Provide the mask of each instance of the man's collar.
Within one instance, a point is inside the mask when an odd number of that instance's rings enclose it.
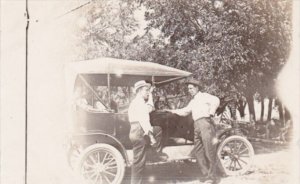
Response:
[[[146,102],[146,101],[141,95],[137,94],[136,97],[136,99],[141,100],[141,101]]]
[[[203,92],[199,91],[191,98],[194,99],[197,95],[202,94],[202,93]]]

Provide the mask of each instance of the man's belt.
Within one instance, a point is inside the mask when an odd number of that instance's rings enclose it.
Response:
[[[213,118],[209,116],[210,117],[203,117],[199,118],[193,122],[195,122],[198,121],[202,119],[207,119],[211,120]],[[213,121],[207,121],[210,123],[214,124]]]
[[[132,125],[139,124],[139,121],[133,121],[129,123]]]

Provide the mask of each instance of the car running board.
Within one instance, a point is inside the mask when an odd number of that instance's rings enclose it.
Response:
[[[154,162],[148,161],[147,160],[146,165],[158,165],[167,163],[171,162],[175,162],[188,161],[195,162],[195,158],[191,157],[190,154],[194,146],[192,145],[182,145],[178,146],[168,146],[164,148],[163,149],[163,153],[165,153],[168,157],[169,158],[165,161]],[[127,150],[127,153],[130,164],[128,165],[131,165],[133,158],[133,154],[132,150]]]

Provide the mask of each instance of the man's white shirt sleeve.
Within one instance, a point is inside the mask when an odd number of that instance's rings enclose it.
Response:
[[[205,117],[210,117],[210,115],[214,115],[216,110],[218,107],[220,103],[220,101],[218,97],[211,95],[207,93],[202,93],[198,92],[185,108],[173,110],[170,111],[180,116],[186,116],[192,113],[192,116],[194,120]]]
[[[187,106],[183,108],[179,109],[171,110],[171,112],[176,114],[180,116],[185,116],[189,115],[192,111],[192,105],[193,101],[191,100]]]

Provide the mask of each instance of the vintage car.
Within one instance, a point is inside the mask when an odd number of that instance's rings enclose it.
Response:
[[[152,82],[157,88],[191,76],[192,74],[188,72],[155,63],[108,58],[100,58],[98,59],[81,61],[70,63],[66,66],[66,86],[67,96],[74,98],[69,98],[68,103],[70,107],[68,115],[71,127],[68,148],[68,158],[70,166],[76,170],[86,180],[95,183],[121,183],[123,179],[126,167],[131,167],[132,155],[131,144],[129,137],[130,123],[128,122],[127,111],[128,105],[133,96],[132,89],[134,83],[140,80],[147,80]],[[166,112],[155,110],[151,115],[151,121],[152,125],[161,126],[163,131],[163,139],[164,147],[163,152],[169,156],[168,162],[183,160],[196,160],[188,156],[193,146],[193,121],[191,116],[186,117],[182,117]],[[218,156],[220,159],[223,167],[228,175],[241,174],[245,173],[249,168],[251,164],[251,159],[254,153],[252,146],[245,137],[236,134],[235,128],[219,128],[218,133]],[[78,88],[85,88],[85,107],[81,107],[76,103],[78,95]],[[100,101],[101,107],[96,106]]]

